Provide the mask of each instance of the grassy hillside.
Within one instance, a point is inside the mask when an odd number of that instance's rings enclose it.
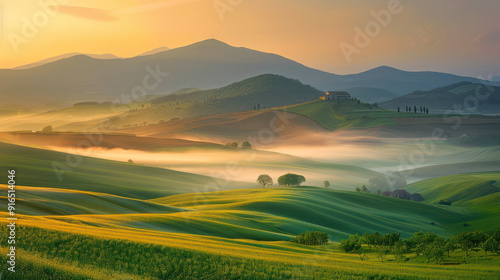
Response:
[[[81,156],[75,156],[68,154],[46,150],[24,147],[0,142],[0,152],[2,159],[0,166],[3,170],[15,169],[19,175],[17,183],[23,186],[58,188],[105,193],[124,197],[137,198],[154,198],[168,195],[192,192],[202,188],[209,183],[213,183],[215,179],[210,177],[175,171],[132,164]],[[241,185],[237,182],[231,182],[235,188]]]
[[[478,98],[478,109],[468,113],[487,113],[489,114],[498,113],[500,108],[500,87],[496,86],[487,86],[483,84],[467,82],[462,82],[451,85],[437,88],[432,90],[424,91],[415,91],[409,94],[395,98],[390,101],[384,102],[380,105],[385,108],[396,109],[398,106],[402,108],[406,106],[423,106],[428,107],[431,112],[443,112],[447,110],[454,110],[454,105],[456,104],[463,105],[466,98],[477,96],[488,98]]]
[[[204,214],[209,213],[224,213],[247,221],[246,227],[290,235],[294,235],[309,230],[320,230],[328,232],[332,240],[339,240],[350,234],[379,231],[384,232],[399,231],[404,236],[408,236],[420,230],[437,232],[442,235],[449,235],[445,224],[453,222],[460,222],[463,218],[457,209],[407,201],[370,194],[337,191],[325,189],[306,187],[299,188],[282,188],[228,191],[200,194],[185,194],[152,200],[153,202],[181,208],[197,210],[188,214],[195,215],[200,211]],[[220,222],[232,219],[226,216],[220,218]]]
[[[436,203],[442,200],[450,201],[453,205],[462,207],[472,212],[464,223],[469,227],[464,229],[473,229],[488,231],[494,231],[500,222],[498,215],[500,208],[499,197],[500,199],[500,172],[483,172],[481,173],[473,173],[459,174],[421,181],[409,185],[407,188],[410,192],[416,192],[421,193],[428,203]],[[450,230],[464,230],[463,224],[450,225]]]
[[[237,111],[253,109],[254,105],[260,104],[260,109],[264,108],[264,106],[268,108],[301,103],[319,98],[322,92],[308,85],[304,85],[300,81],[273,74],[266,74],[243,80],[218,89],[171,94],[151,100],[151,104],[158,104],[175,102],[190,101],[221,107],[221,111],[225,107],[229,106],[233,110]]]
[[[388,90],[378,88],[366,87],[353,87],[351,88],[342,89],[342,91],[346,91],[350,93],[354,97],[359,99],[363,102],[368,103],[374,103],[387,101],[392,99],[398,96],[398,95]]]
[[[485,172],[483,173],[471,173],[459,174],[432,179],[422,181],[414,183],[408,186],[407,189],[412,192],[417,192],[423,195],[427,202],[437,202],[441,200],[447,200],[455,204],[461,204],[477,198],[498,192],[500,192],[500,172]]]
[[[154,98],[149,97],[147,106],[138,110],[134,110],[109,119],[118,128],[130,128],[188,118],[210,116],[227,113],[245,111],[289,105],[311,101],[319,98],[323,93],[316,89],[297,80],[291,79],[278,75],[266,74],[240,81],[221,88],[208,90],[185,89]],[[82,123],[74,123],[66,127],[80,127]],[[97,123],[86,125],[97,126]]]
[[[449,225],[463,220],[463,209],[402,200],[369,194],[336,191],[309,187],[296,188],[241,190],[196,194],[177,195],[153,200],[152,203],[166,203],[175,209],[184,208],[192,211],[163,213],[110,215],[20,216],[18,228],[18,240],[25,240],[17,246],[19,272],[6,279],[58,278],[67,279],[392,279],[494,279],[499,272],[497,256],[477,258],[483,252],[471,252],[470,261],[466,264],[447,266],[416,262],[412,259],[405,263],[396,263],[392,255],[387,255],[386,261],[380,261],[375,253],[368,249],[363,261],[355,254],[346,254],[340,251],[337,244],[332,243],[322,246],[304,246],[286,241],[297,233],[307,230],[323,230],[329,233],[332,240],[344,238],[346,233],[379,231],[383,233],[397,231],[407,236],[421,229],[449,235]],[[6,248],[0,246],[1,260],[5,262]],[[1,225],[0,230],[6,235],[7,226]]]
[[[135,199],[122,197],[100,193],[88,192],[74,190],[38,187],[30,187],[16,186],[16,190],[23,194],[15,201],[18,206],[17,213],[25,215],[70,215],[93,214],[122,214],[145,213],[171,213],[185,210]],[[0,196],[0,204],[3,209],[7,209],[7,196]],[[0,192],[7,194],[7,185],[0,185]]]
[[[303,115],[312,119],[326,129],[330,130],[334,130],[342,128],[368,128],[383,125],[397,124],[391,118],[416,117],[425,117],[425,115],[393,111],[379,108],[369,104],[353,102],[349,101],[340,103],[333,101],[318,101],[306,103],[286,108],[287,112],[295,113]]]
[[[232,240],[182,234],[164,234],[152,231],[141,231],[125,229],[109,229],[96,227],[86,224],[65,225],[56,221],[51,225],[58,230],[49,229],[41,223],[23,220],[19,232],[19,240],[26,240],[18,245],[18,271],[14,274],[7,272],[4,265],[0,272],[12,279],[191,279],[261,279],[265,280],[278,279],[408,279],[412,280],[429,279],[495,279],[500,271],[498,267],[498,257],[491,257],[487,260],[476,261],[478,253],[470,253],[475,262],[458,266],[444,266],[411,262],[402,264],[396,262],[389,256],[385,262],[379,261],[375,253],[367,253],[365,261],[361,261],[357,255],[341,253],[335,243],[324,246],[310,247],[287,242],[267,242],[247,240]],[[7,248],[0,248],[2,262],[6,261]],[[1,227],[2,234],[8,234],[3,223]]]

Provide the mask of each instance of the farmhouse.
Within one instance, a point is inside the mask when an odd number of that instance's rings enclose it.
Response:
[[[351,95],[347,92],[335,91],[327,91],[325,95],[324,100],[349,100],[351,99]]]

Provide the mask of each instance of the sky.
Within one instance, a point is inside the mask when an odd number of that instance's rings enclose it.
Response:
[[[500,16],[500,0],[471,1],[467,0],[414,1],[408,0],[206,0],[121,0],[117,1],[65,0],[0,0],[0,68],[11,68],[70,52],[97,54],[111,53],[121,57],[131,57],[161,46],[176,48],[207,39],[214,38],[232,45],[281,55],[310,67],[338,74],[358,73],[381,65],[386,65],[406,70],[425,70],[445,72],[476,77],[500,76]]]

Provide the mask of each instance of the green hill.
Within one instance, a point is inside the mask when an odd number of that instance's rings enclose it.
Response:
[[[432,205],[402,200],[371,194],[337,191],[325,189],[308,187],[293,188],[252,189],[207,193],[184,194],[151,200],[153,202],[193,210],[192,212],[178,214],[185,216],[187,220],[203,220],[219,230],[210,232],[218,236],[228,237],[230,229],[227,224],[253,229],[247,233],[238,232],[240,237],[255,239],[254,229],[261,231],[260,239],[269,238],[269,231],[286,237],[274,236],[272,240],[285,240],[290,237],[308,230],[321,230],[329,233],[332,240],[340,240],[350,234],[370,232],[401,232],[403,236],[409,236],[418,230],[431,231],[445,236],[451,234],[447,229],[447,223],[461,222],[463,218],[459,210],[438,205]],[[182,232],[190,232],[194,224],[182,225],[165,217],[162,222],[165,228],[174,227]]]
[[[380,108],[370,104],[353,102],[349,101],[339,103],[335,101],[321,101],[319,100],[285,108],[286,112],[301,114],[314,120],[324,128],[330,130],[345,128],[366,128],[384,125],[389,125],[396,124],[391,118],[414,117],[426,117],[427,115],[393,111]]]
[[[474,113],[497,114],[500,109],[500,87],[496,86],[488,86],[483,84],[467,82],[461,82],[452,85],[441,87],[427,91],[415,91],[409,94],[395,98],[393,100],[381,103],[382,108],[397,109],[397,107],[405,108],[405,106],[423,106],[428,107],[430,111],[434,113],[438,112],[440,113],[449,110],[454,110],[454,104],[464,105],[468,98],[478,96],[475,101],[471,101],[469,106],[473,106],[473,102],[477,101],[478,109],[470,112],[466,111],[464,113]]]
[[[17,186],[16,190],[23,194],[17,197],[16,204],[19,206],[17,210],[17,214],[38,216],[51,215],[112,214],[156,213],[173,213],[185,210],[140,200],[99,193],[62,189],[35,187],[29,187]],[[7,209],[7,198],[4,196],[0,196],[1,199],[0,204],[3,209]],[[0,185],[0,189],[3,193],[7,193],[7,185]]]
[[[147,99],[150,104],[139,110],[132,110],[121,115],[110,119],[117,128],[128,128],[188,118],[211,116],[220,114],[292,105],[318,99],[323,93],[316,89],[297,80],[287,78],[279,75],[265,74],[228,85],[222,88],[207,90],[186,89],[174,92],[167,95]],[[66,128],[77,127],[83,125],[76,123]],[[98,123],[92,124],[97,127]]]
[[[18,185],[26,186],[56,188],[105,193],[125,197],[147,199],[176,194],[192,192],[196,189],[202,189],[207,183],[213,183],[215,179],[210,177],[158,168],[81,156],[76,156],[59,152],[25,147],[0,142],[0,153],[2,157],[0,166],[3,170],[16,169]],[[236,188],[243,186],[237,182],[232,182],[231,187]]]
[[[254,109],[254,105],[259,105],[261,109],[295,104],[310,101],[319,98],[323,93],[308,85],[302,84],[300,81],[273,74],[265,74],[234,83],[224,87],[217,89],[176,93],[171,94],[151,100],[152,105],[175,102],[192,102],[219,107],[222,113],[238,111],[249,110]]]
[[[500,221],[498,214],[500,210],[500,172],[484,172],[482,173],[473,173],[459,174],[432,179],[425,180],[411,184],[407,188],[408,191],[421,193],[428,203],[437,203],[442,200],[448,201],[455,205],[467,210],[468,216],[465,223],[468,227],[464,228],[462,224],[451,225],[450,230],[458,231],[466,229],[471,230],[493,231],[497,228]]]
[[[423,195],[427,202],[438,202],[441,200],[447,200],[454,204],[459,204],[459,205],[479,197],[486,196],[500,191],[500,172],[486,172],[482,173],[471,173],[459,174],[431,179],[421,181],[411,184],[406,189],[411,192],[417,192]]]

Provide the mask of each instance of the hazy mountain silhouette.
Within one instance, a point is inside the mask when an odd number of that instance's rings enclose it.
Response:
[[[36,62],[20,66],[13,68],[14,69],[27,69],[32,68],[63,59],[71,57],[78,55],[84,55],[97,59],[116,59],[121,58],[117,56],[112,54],[85,54],[74,52],[73,53],[69,53],[49,58]]]
[[[402,111],[408,106],[414,107],[415,105],[419,109],[420,106],[428,107],[431,113],[443,113],[450,110],[455,113],[486,114],[500,114],[500,87],[467,82],[462,82],[451,85],[438,88],[428,91],[415,91],[409,94],[395,98],[393,100],[381,103],[381,107],[392,109],[399,107]]]
[[[437,72],[409,72],[383,66],[362,73],[350,75],[337,75],[310,68],[291,60],[275,54],[266,53],[240,47],[234,47],[214,39],[210,39],[187,46],[150,55],[121,59],[98,59],[85,55],[77,55],[28,69],[15,70],[7,69],[0,70],[0,103],[8,100],[15,94],[17,101],[35,103],[57,101],[61,102],[96,101],[108,101],[119,100],[122,95],[124,101],[130,100],[132,91],[138,95],[144,93],[144,88],[139,88],[145,79],[150,82],[145,94],[166,93],[188,87],[196,87],[202,89],[218,88],[232,83],[263,74],[276,74],[295,79],[324,91],[356,87],[368,87],[382,89],[400,95],[417,90],[426,90],[462,81],[480,81],[476,79]],[[149,74],[156,71],[162,72],[164,77],[153,74],[152,79],[147,80]],[[158,81],[157,85],[151,86]]]

